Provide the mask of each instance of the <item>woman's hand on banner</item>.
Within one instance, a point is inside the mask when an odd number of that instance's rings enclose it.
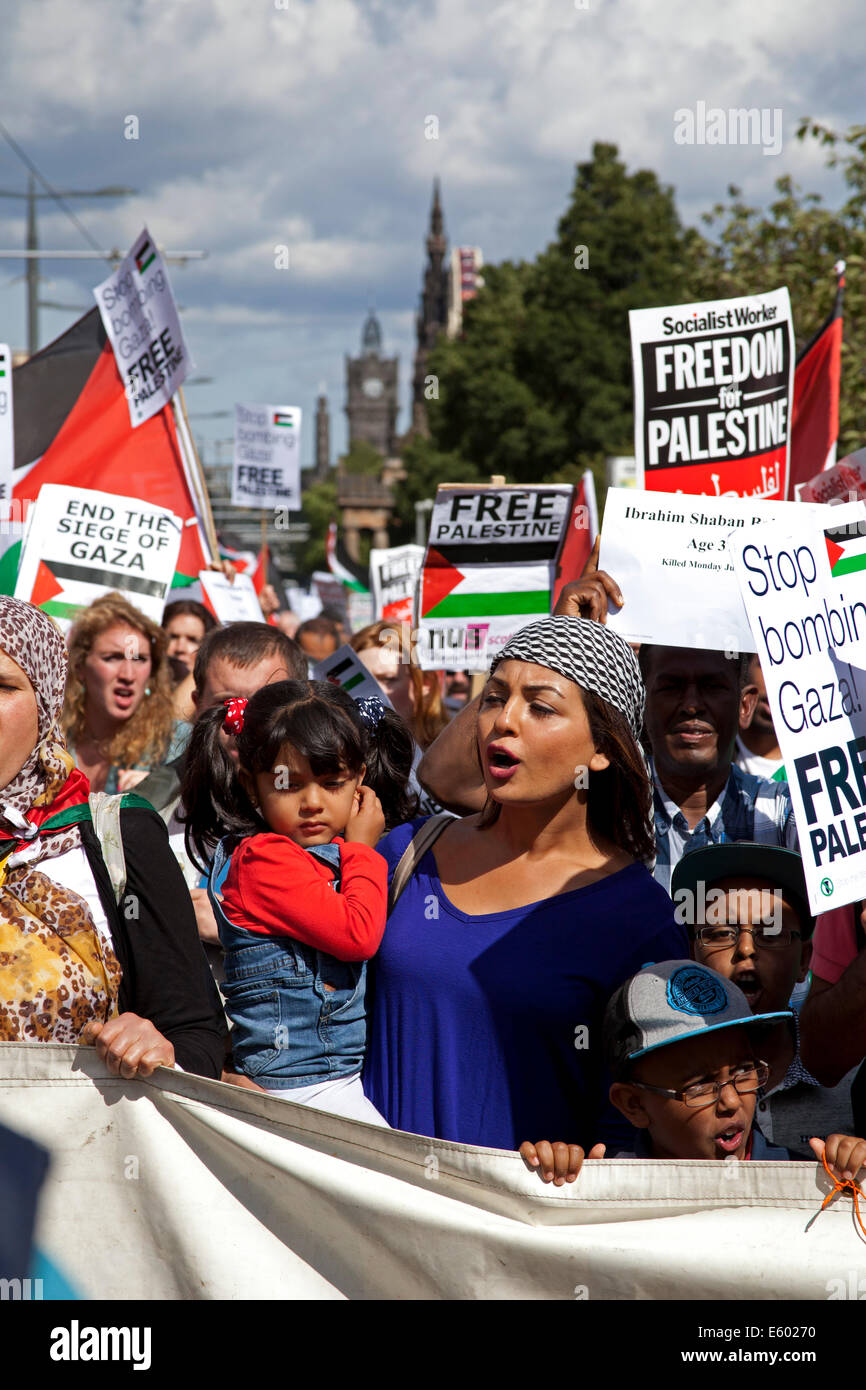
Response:
[[[176,1065],[173,1044],[149,1021],[129,1011],[103,1022],[91,1020],[82,1031],[81,1043],[95,1045],[98,1054],[112,1073],[130,1079],[137,1076],[149,1077],[160,1064],[172,1068]]]
[[[580,579],[569,583],[563,587],[554,610],[554,615],[579,617],[605,623],[610,602],[621,608],[625,600],[618,585],[609,574],[598,569],[600,534],[596,539]]]

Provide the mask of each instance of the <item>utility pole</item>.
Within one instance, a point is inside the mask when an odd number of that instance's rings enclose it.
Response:
[[[38,318],[39,314],[39,253],[36,199],[55,198],[55,194],[37,193],[34,176],[31,172],[28,179],[28,189],[26,193],[0,189],[0,197],[27,199],[27,244],[25,257],[27,262],[26,274],[27,292],[27,350],[30,357],[38,350],[39,330]],[[56,197],[110,197],[117,198],[133,194],[135,189],[113,186],[91,191],[70,190],[59,193]],[[12,256],[21,256],[21,252],[12,252]]]

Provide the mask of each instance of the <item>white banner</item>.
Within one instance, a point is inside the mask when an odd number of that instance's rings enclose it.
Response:
[[[544,1186],[515,1153],[477,1148],[369,1126],[273,1097],[160,1068],[149,1081],[127,1081],[110,1074],[89,1047],[0,1043],[0,1121],[51,1149],[52,1160],[40,1203],[37,1243],[86,1299],[562,1300],[700,1299],[714,1301],[846,1299],[866,1273],[863,1244],[852,1219],[850,1196],[840,1196],[818,1215],[831,1183],[817,1163],[602,1161],[586,1164],[574,1185]]]
[[[786,518],[763,527],[758,537],[737,536],[733,549],[739,582],[751,624],[792,797],[811,910],[816,914],[866,897],[866,507],[861,502],[828,508],[789,507]]]
[[[135,498],[45,483],[29,508],[15,596],[42,608],[65,628],[74,620],[78,612],[106,592],[117,590],[155,622],[160,623],[166,598],[174,577],[181,538],[181,520],[170,511]]]
[[[260,404],[235,404],[235,442],[232,484],[232,506],[268,509],[300,509],[301,408]]]
[[[14,440],[12,358],[11,351],[8,345],[0,343],[0,519],[6,519],[12,496],[12,482],[14,466]]]
[[[625,601],[621,610],[610,609],[607,623],[628,641],[735,652],[755,651],[755,645],[734,569],[730,537],[795,513],[802,518],[809,511],[819,513],[827,510],[793,503],[758,503],[736,498],[717,499],[622,489],[608,489],[602,530],[599,563],[620,585]]]
[[[145,227],[116,271],[93,290],[106,332],[111,342],[128,401],[131,422],[134,427],[149,419],[165,406],[189,374],[193,364],[185,343],[166,267],[153,239]]]
[[[783,288],[766,293],[732,299],[629,311],[634,379],[635,454],[638,484],[655,490],[714,496],[782,499],[786,496],[794,367],[794,337],[788,290]]]
[[[413,600],[424,553],[424,547],[414,544],[406,545],[384,549],[371,548],[369,560],[370,579],[373,596],[375,619],[413,623]]]
[[[233,580],[228,579],[221,571],[203,570],[199,572],[199,579],[207,601],[218,621],[223,624],[240,621],[264,622],[264,616],[251,578],[248,574],[236,573]]]

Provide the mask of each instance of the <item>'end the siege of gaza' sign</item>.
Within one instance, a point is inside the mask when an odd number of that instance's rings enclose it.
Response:
[[[171,512],[136,498],[46,483],[29,509],[14,596],[41,608],[66,628],[83,608],[105,593],[117,590],[154,622],[161,622],[164,606],[175,572],[181,537],[181,520]]]
[[[635,451],[638,485],[651,490],[781,500],[786,497],[794,368],[794,339],[788,290],[783,288],[764,294],[734,299],[630,311],[635,410]]]
[[[866,898],[866,507],[860,502],[808,511],[799,519],[799,508],[791,508],[783,521],[773,521],[731,539],[738,580],[755,641],[792,798],[811,909],[814,914]]]

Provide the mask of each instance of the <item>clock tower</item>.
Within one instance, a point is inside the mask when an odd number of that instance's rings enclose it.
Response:
[[[349,423],[349,448],[356,441],[364,440],[377,449],[386,459],[395,455],[396,422],[398,410],[398,358],[386,358],[382,356],[382,331],[375,313],[371,310],[363,327],[361,356],[357,358],[346,357],[347,404],[345,408]]]

